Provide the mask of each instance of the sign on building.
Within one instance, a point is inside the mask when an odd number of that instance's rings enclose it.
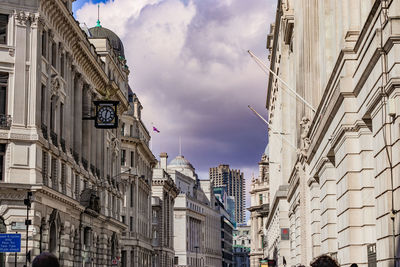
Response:
[[[21,234],[0,234],[0,253],[9,252],[20,252],[21,250]]]
[[[289,228],[281,228],[281,240],[289,240]]]

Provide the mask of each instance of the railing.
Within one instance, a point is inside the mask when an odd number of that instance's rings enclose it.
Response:
[[[57,134],[53,131],[51,129],[50,134],[51,140],[53,144],[53,145],[58,146],[58,138]]]
[[[62,138],[60,138],[60,141],[61,147],[64,152],[65,154],[66,152],[65,140]]]
[[[0,114],[0,129],[10,129],[12,121],[12,119],[10,115]]]
[[[79,153],[78,153],[75,151],[73,151],[73,157],[75,161],[75,162],[79,164]]]
[[[46,125],[42,123],[41,126],[42,133],[44,138],[47,140],[48,140],[48,130]]]
[[[86,171],[87,169],[88,171],[88,161],[84,158],[82,156],[81,160],[82,164]]]
[[[90,169],[93,175],[95,175],[96,168],[95,167],[93,164],[90,164]]]

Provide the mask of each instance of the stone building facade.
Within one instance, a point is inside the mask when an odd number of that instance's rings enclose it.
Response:
[[[260,261],[267,257],[267,246],[266,223],[269,212],[269,147],[267,146],[263,154],[259,163],[259,175],[256,180],[253,176],[251,183],[250,195],[251,199],[251,205],[248,209],[250,212],[250,234],[252,242],[250,248],[250,266],[255,267],[260,266]]]
[[[400,2],[389,0],[347,1],[308,1],[279,0],[275,23],[271,28],[267,46],[270,50],[271,69],[303,98],[308,104],[288,91],[286,86],[275,75],[270,75],[268,86],[267,101],[271,124],[279,133],[269,131],[271,165],[270,196],[271,209],[267,222],[268,248],[270,258],[275,257],[279,266],[283,266],[284,256],[288,265],[309,264],[311,259],[323,253],[331,254],[344,267],[356,262],[360,266],[395,266],[399,264],[399,231],[400,207],[397,198],[400,194],[398,185],[399,161],[399,83],[400,79],[399,62],[399,26]],[[289,240],[284,240],[277,233],[284,228],[289,228]],[[276,204],[279,198],[282,205]]]
[[[50,251],[59,258],[62,266],[111,266],[113,262],[118,262],[121,255],[121,237],[127,226],[121,221],[121,209],[123,198],[120,175],[120,129],[105,130],[95,129],[93,121],[81,119],[93,115],[93,100],[119,100],[118,112],[120,116],[128,107],[128,77],[129,71],[120,48],[121,42],[111,43],[108,38],[82,31],[73,17],[71,0],[49,0],[27,1],[4,0],[0,7],[0,82],[1,86],[0,135],[0,221],[2,232],[21,233],[23,245],[26,239],[25,230],[16,230],[26,220],[26,208],[23,201],[29,191],[33,192],[33,203],[29,214],[32,224],[29,228],[28,249],[33,257],[44,251]],[[1,254],[2,266],[15,266],[14,253]],[[17,258],[18,267],[25,262],[25,245]]]
[[[206,189],[205,183],[202,186],[193,166],[187,159],[180,155],[170,161],[167,167],[167,172],[174,181],[180,192],[175,200],[174,213],[174,247],[175,255],[174,262],[175,266],[184,266],[188,267],[201,266],[221,266],[222,262],[220,240],[220,216],[215,206],[213,206],[204,190],[211,193],[211,188]]]
[[[233,255],[234,259],[233,267],[250,267],[250,255],[252,239],[251,234],[251,220],[247,224],[243,224],[237,225],[233,232]]]
[[[141,118],[141,114],[142,106],[137,96],[130,90],[128,94],[129,108],[121,117],[121,177],[124,196],[124,200],[121,213],[123,222],[128,225],[128,229],[123,233],[121,243],[123,247],[121,260],[123,266],[132,266],[149,267],[153,266],[153,259],[154,251],[152,245],[152,215],[151,211],[152,205],[152,178],[153,174],[152,170],[157,162],[149,147],[150,135]]]
[[[215,187],[226,187],[227,192],[228,196],[234,197],[235,203],[235,209],[234,213],[235,217],[234,219],[236,223],[245,223],[245,208],[246,204],[245,191],[245,182],[243,174],[240,170],[232,169],[229,168],[229,165],[221,164],[217,167],[209,168],[209,177]]]
[[[167,153],[161,153],[160,158],[159,165],[153,169],[152,196],[152,236],[153,238],[152,243],[154,250],[154,266],[167,267],[174,267],[174,211],[175,199],[180,192],[173,180],[167,172],[167,160],[168,156]]]

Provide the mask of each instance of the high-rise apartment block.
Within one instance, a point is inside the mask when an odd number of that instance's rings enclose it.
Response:
[[[245,219],[245,182],[244,178],[243,173],[238,170],[230,169],[228,164],[221,164],[217,167],[210,168],[209,172],[209,176],[215,187],[226,187],[227,192],[228,196],[234,197],[235,203],[235,219],[234,217],[236,223],[244,223]]]

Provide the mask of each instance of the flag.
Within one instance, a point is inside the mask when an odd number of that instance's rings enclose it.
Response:
[[[153,126],[153,131],[159,133],[161,132],[157,129],[157,128]]]

